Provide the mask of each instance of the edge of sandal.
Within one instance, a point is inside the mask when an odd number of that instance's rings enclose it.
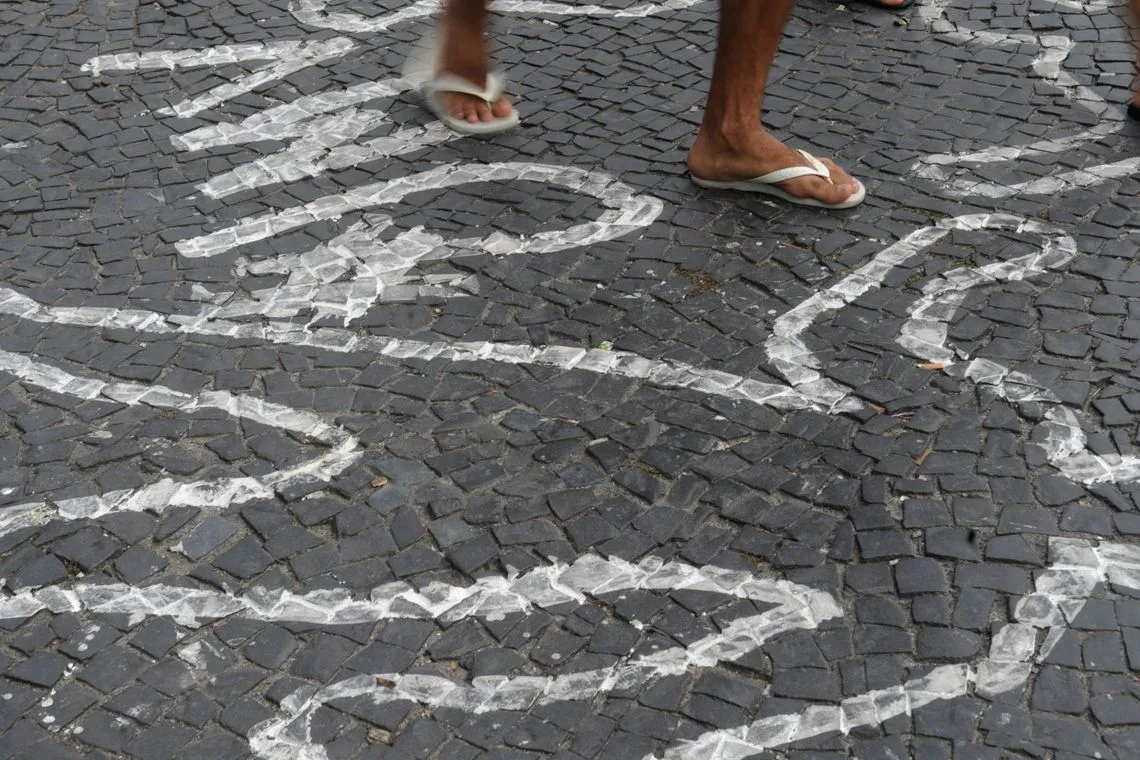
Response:
[[[443,124],[457,133],[467,135],[486,135],[502,133],[518,127],[521,122],[516,109],[512,105],[512,112],[507,116],[494,118],[489,121],[471,122],[453,115],[438,98],[443,93],[456,93],[470,95],[481,99],[489,105],[493,104],[505,91],[506,80],[500,73],[492,72],[487,75],[487,86],[481,89],[476,85],[450,73],[443,73],[424,82],[418,88],[427,109]]]

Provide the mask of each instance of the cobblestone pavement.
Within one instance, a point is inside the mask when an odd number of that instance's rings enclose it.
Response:
[[[834,156],[867,182],[868,202],[851,212],[823,213],[691,186],[682,161],[700,115],[715,33],[715,3],[699,0],[598,0],[598,4],[499,0],[498,37],[525,127],[490,140],[460,139],[428,121],[400,74],[409,47],[428,32],[433,3],[386,0],[10,0],[0,5],[0,642],[0,757],[178,758],[689,759],[1133,760],[1140,756],[1140,431],[1140,292],[1137,127],[1122,117],[1132,69],[1121,10],[1098,0],[924,1],[904,14],[804,0],[790,25],[767,101],[769,126],[794,144]]]

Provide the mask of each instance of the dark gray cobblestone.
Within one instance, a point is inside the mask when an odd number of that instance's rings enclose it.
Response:
[[[178,141],[309,97],[387,81],[428,26],[421,17],[373,31],[332,30],[290,13],[305,3],[160,0],[151,4],[20,0],[0,7],[0,657],[0,755],[5,757],[270,758],[316,757],[463,760],[699,758],[996,760],[1140,757],[1140,493],[1136,484],[1138,311],[1136,127],[1117,118],[1132,76],[1122,8],[1049,2],[921,5],[899,15],[814,0],[797,9],[767,92],[765,123],[785,139],[835,157],[868,184],[868,202],[850,213],[826,214],[691,187],[682,163],[698,122],[713,46],[716,7],[708,1],[639,17],[505,11],[495,31],[525,127],[492,140],[457,139],[392,154],[365,152],[379,140],[404,141],[427,121],[413,94],[373,92],[333,112],[388,116],[345,138],[362,157],[304,172],[296,159],[277,179],[219,196],[202,185],[296,147],[298,132],[185,150]],[[955,228],[837,308],[816,313],[801,334],[823,380],[848,387],[849,408],[761,406],[653,371],[602,372],[516,358],[544,346],[596,349],[788,387],[767,343],[784,317],[920,228],[995,210],[1055,226],[1076,243],[1071,260],[986,280],[965,291],[945,323],[952,368],[898,343],[916,304],[931,287],[1042,251],[1035,233]],[[353,615],[346,605],[385,604],[400,582],[423,596],[530,578],[589,556],[614,569],[657,560],[778,580],[835,599],[836,611],[724,658],[692,654],[742,622],[775,619],[779,602],[706,590],[612,585],[523,612]],[[653,223],[609,240],[511,256],[486,253],[470,239],[543,235],[608,218],[604,202],[542,180],[480,181],[479,164],[522,161],[605,173],[663,205]],[[476,167],[476,182],[411,192],[382,207],[354,208],[212,255],[188,255],[186,243],[241,222],[454,163]],[[384,281],[413,289],[351,304],[347,289],[265,306],[297,261],[318,262],[351,229],[372,230],[366,257],[328,280],[343,284],[415,234],[439,251]],[[1065,540],[1101,549],[1098,581],[1061,602],[1065,620],[1039,629],[1029,672],[996,694],[984,690],[985,667],[1035,591],[1071,588],[1050,574]],[[278,51],[211,66],[83,69],[93,57],[299,41],[355,45],[183,116],[163,111],[293,55]],[[492,692],[501,679],[562,678],[583,678],[571,699],[433,707],[441,681]],[[933,698],[832,727],[824,718],[874,692],[883,700],[931,677]],[[687,649],[692,659],[592,688],[584,675]],[[167,590],[163,604],[66,602],[88,587]],[[1121,465],[1111,477],[1085,477],[1056,451],[1063,437],[1084,436],[1072,449]],[[1071,137],[1070,148],[986,162],[961,155]],[[376,19],[407,3],[333,2],[327,10]],[[1055,78],[1041,75],[1039,40],[1071,46]],[[748,753],[699,743],[755,722]],[[271,604],[287,592],[334,613],[322,622]],[[354,459],[325,478],[318,466],[349,435]],[[390,697],[412,673],[433,685],[415,699]],[[319,702],[275,744],[271,735],[315,693]],[[234,332],[294,324],[283,340]],[[487,348],[481,358],[431,350],[453,344]],[[172,490],[189,483],[215,483],[197,497]],[[802,728],[785,717],[816,715],[821,729]],[[970,682],[935,677],[969,666]],[[763,725],[789,731],[765,742]],[[366,679],[365,693],[335,689]]]

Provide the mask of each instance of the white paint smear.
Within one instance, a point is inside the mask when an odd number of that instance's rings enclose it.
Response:
[[[36,361],[24,355],[0,350],[0,371],[13,375],[25,382],[59,393],[83,399],[103,397],[129,406],[139,405],[190,412],[206,409],[220,410],[231,416],[307,436],[330,445],[336,445],[351,439],[351,435],[341,428],[326,423],[317,414],[247,396],[236,395],[226,391],[202,391],[196,394],[189,394],[159,385],[147,385],[125,382],[108,382],[93,378],[80,377],[52,365]]]
[[[419,263],[443,259],[480,247],[480,239],[449,240],[418,227],[400,234],[394,240],[384,241],[381,236],[392,224],[392,218],[371,213],[331,241],[303,254],[288,254],[252,263],[243,259],[236,263],[240,274],[280,274],[288,276],[286,281],[272,288],[251,290],[248,296],[235,295],[214,311],[213,318],[259,315],[274,318],[289,318],[311,311],[313,321],[335,316],[346,326],[378,303],[411,302],[424,295],[447,297],[478,292],[478,281],[468,274],[440,275],[417,275],[411,272]]]
[[[191,116],[221,104],[322,61],[340,57],[354,49],[355,43],[345,38],[335,38],[328,40],[288,41],[239,45],[224,45],[205,49],[148,51],[143,53],[119,53],[94,57],[82,65],[81,70],[98,78],[104,71],[126,71],[210,67],[254,61],[268,61],[266,65],[225,84],[217,86],[198,96],[157,111],[161,115]]]
[[[399,78],[355,85],[343,91],[310,96],[252,115],[240,123],[212,125],[172,139],[176,147],[187,150],[268,140],[297,139],[286,149],[212,177],[199,187],[208,197],[220,198],[272,184],[291,182],[318,175],[326,171],[350,168],[380,158],[400,155],[455,139],[457,135],[440,122],[397,130],[388,135],[358,142],[361,136],[389,123],[386,111],[374,107],[362,107],[367,101],[392,97],[410,89],[411,85]]]
[[[1140,479],[1140,459],[1134,455],[1107,454],[1103,455],[1093,454],[1087,447],[1087,438],[1075,413],[1059,403],[1045,413],[1046,420],[1035,429],[1035,438],[1039,433],[1044,439],[1041,443],[1050,461],[1064,476],[1088,485],[1105,482],[1133,482]]]
[[[1039,663],[1047,658],[1062,632],[1073,624],[1097,586],[1106,581],[1115,589],[1140,590],[1140,545],[1108,542],[1097,545],[1083,539],[1052,537],[1049,542],[1049,566],[1035,578],[1033,594],[1021,598],[1014,606],[1013,618],[1021,625],[1049,631],[1037,657]],[[1021,644],[1018,652],[1024,652],[1025,645]]]
[[[448,164],[422,173],[356,188],[341,195],[324,197],[301,206],[251,219],[222,230],[175,243],[179,253],[190,258],[213,257],[250,243],[262,240],[320,221],[337,219],[346,213],[399,202],[412,193],[449,188],[480,182],[511,181],[531,181],[556,185],[597,199],[607,209],[598,219],[563,230],[537,233],[528,237],[514,238],[496,231],[476,243],[477,249],[496,255],[521,252],[545,253],[612,240],[643,228],[654,222],[663,210],[663,203],[656,198],[636,194],[634,190],[605,173],[566,167],[521,162],[480,165]]]
[[[156,332],[216,335],[340,351],[367,351],[399,359],[411,358],[488,361],[553,366],[642,379],[661,387],[690,389],[724,398],[783,409],[811,408],[832,412],[858,407],[846,387],[820,377],[819,361],[805,344],[804,331],[825,312],[843,307],[882,282],[889,272],[953,229],[1006,229],[1045,236],[1042,253],[1019,261],[992,265],[984,274],[1016,279],[1048,266],[1058,266],[1072,254],[1072,241],[1041,222],[1002,215],[971,215],[943,221],[936,227],[924,228],[880,252],[871,261],[835,285],[803,302],[778,320],[766,348],[773,363],[790,383],[785,386],[678,363],[651,360],[628,352],[481,342],[426,342],[371,336],[334,328],[308,329],[297,324],[227,322],[219,317],[252,314],[291,316],[318,303],[328,313],[336,313],[338,299],[345,316],[357,314],[387,288],[399,285],[412,261],[447,255],[445,241],[417,230],[398,238],[402,243],[370,248],[372,232],[355,227],[313,256],[268,263],[258,270],[289,272],[290,281],[275,289],[205,311],[195,316],[156,315],[150,312],[88,308],[45,307],[11,290],[0,289],[0,311],[36,321],[82,325],[128,327]],[[914,351],[947,351],[938,323],[933,321],[935,296],[929,294],[903,332],[904,345]],[[462,241],[462,245],[499,253],[513,250],[496,244],[494,235],[479,241]],[[362,282],[355,291],[333,282],[353,268]],[[967,288],[989,281],[972,274],[946,281]],[[213,239],[192,247],[201,252],[216,252],[222,244]],[[266,223],[248,234],[271,235]]]
[[[790,386],[764,382],[721,371],[694,367],[683,363],[649,359],[629,352],[559,346],[536,347],[532,345],[470,341],[452,343],[419,341],[358,334],[358,331],[336,328],[309,329],[302,325],[283,323],[237,323],[211,319],[211,312],[194,315],[165,315],[147,311],[84,307],[46,307],[13,290],[0,287],[0,313],[12,314],[31,321],[97,327],[124,327],[156,333],[220,336],[298,347],[309,347],[338,352],[368,352],[401,360],[485,361],[558,367],[564,370],[579,370],[643,380],[659,387],[685,389],[730,400],[788,410],[819,408],[813,401]]]
[[[1058,227],[1033,220],[1002,214],[957,217],[938,224],[944,234],[952,230],[977,230],[981,229],[1008,230],[1017,234],[1033,234],[1041,237],[1043,242],[1040,250],[1017,258],[976,267],[957,268],[937,276],[922,288],[923,296],[908,309],[911,318],[900,328],[900,335],[896,342],[916,356],[928,362],[939,363],[949,366],[957,360],[957,354],[946,346],[949,326],[970,289],[998,282],[1019,280],[1060,268],[1071,261],[1077,251],[1076,242]]]
[[[683,742],[667,750],[664,756],[665,760],[742,760],[769,749],[835,732],[845,733],[857,727],[878,725],[897,716],[906,715],[932,702],[966,693],[971,674],[968,665],[949,665],[936,668],[926,676],[895,687],[877,690],[844,700],[837,705],[813,705],[801,713],[790,713],[768,717],[744,726],[707,732],[694,740]],[[648,755],[644,760],[655,760],[655,755]]]
[[[915,165],[917,176],[945,183],[941,188],[952,197],[976,196],[996,199],[1025,194],[1047,194],[1073,188],[1094,186],[1133,173],[1128,160],[1066,172],[1060,172],[1054,176],[1007,186],[985,180],[979,176],[967,177],[955,176],[954,167],[958,167],[958,174],[969,173],[964,164],[988,164],[1015,160],[1025,157],[1060,153],[1118,132],[1123,124],[1123,116],[1119,107],[1108,104],[1094,89],[1079,82],[1062,67],[1075,45],[1074,41],[1061,35],[968,28],[948,20],[949,0],[931,0],[916,7],[916,14],[933,33],[962,45],[1008,48],[1034,44],[1040,51],[1032,64],[1034,74],[1058,88],[1066,99],[1089,110],[1097,119],[1096,125],[1075,135],[1061,138],[1050,138],[1019,146],[998,146],[974,152],[937,154],[921,157]],[[1102,2],[1082,3],[1075,0],[1062,0],[1055,5],[1079,12],[1105,11],[1108,5]]]
[[[317,317],[338,316],[345,324],[361,316],[377,302],[408,301],[429,293],[448,296],[460,293],[456,288],[470,279],[465,275],[432,279],[408,274],[417,264],[478,250],[495,256],[552,252],[619,238],[650,225],[664,208],[660,200],[634,193],[633,189],[604,173],[536,164],[520,163],[471,167],[448,165],[427,172],[354,190],[340,196],[323,198],[301,207],[243,222],[231,228],[176,244],[181,253],[189,257],[213,256],[321,219],[337,218],[348,211],[398,202],[411,193],[457,186],[474,182],[517,179],[548,183],[593,197],[607,209],[594,221],[559,230],[515,238],[496,231],[482,238],[450,239],[417,227],[386,241],[381,237],[393,220],[382,214],[369,216],[329,242],[303,254],[284,255],[265,262],[238,262],[245,271],[259,274],[279,273],[288,275],[288,281],[273,288],[253,292],[250,297],[237,297],[212,313],[220,319],[253,314],[272,317],[291,317],[313,308]],[[281,181],[296,178],[288,173],[274,177]],[[297,170],[303,174],[319,169],[311,166]]]
[[[805,343],[804,333],[822,315],[847,305],[868,291],[879,287],[888,273],[946,234],[946,229],[932,228],[919,229],[875,255],[872,260],[834,285],[813,295],[777,319],[773,327],[773,335],[764,343],[768,358],[789,383],[825,409],[836,411],[858,408],[862,405],[848,399],[851,388],[823,377],[817,370],[823,365]]]
[[[1033,593],[1020,599],[1014,607],[1013,622],[1002,626],[992,637],[989,656],[978,664],[976,671],[964,663],[937,667],[924,677],[913,679],[900,686],[877,690],[844,700],[838,705],[812,705],[802,712],[772,716],[744,726],[707,732],[694,740],[683,742],[665,751],[664,760],[742,760],[766,750],[831,733],[846,734],[856,727],[879,725],[892,718],[911,712],[933,702],[967,695],[972,681],[977,694],[989,698],[1023,687],[1032,672],[1033,663],[1045,660],[1063,629],[1071,625],[1098,584],[1106,579],[1115,586],[1132,589],[1140,588],[1140,546],[1105,542],[1097,546],[1080,539],[1050,538],[1048,567],[1036,577]],[[1038,632],[1044,629],[1050,630],[1038,652]]]
[[[212,510],[224,510],[233,505],[274,496],[273,485],[308,475],[308,470],[299,469],[278,474],[280,478],[228,478],[182,483],[167,479],[136,489],[112,491],[102,495],[10,505],[0,510],[0,537],[23,529],[44,526],[55,519],[68,521],[97,518],[117,512],[150,511],[160,514],[170,508],[188,506]],[[352,454],[342,453],[343,458],[350,458]]]
[[[1032,378],[988,359],[972,359],[947,346],[949,325],[969,289],[994,282],[1019,280],[1063,267],[1076,255],[1076,242],[1054,225],[1001,214],[961,217],[941,223],[948,229],[1006,229],[1017,233],[1040,235],[1045,240],[1040,251],[1003,262],[996,262],[976,268],[958,268],[940,275],[923,287],[923,296],[909,309],[910,317],[900,330],[899,344],[921,360],[945,365],[947,370],[976,384],[991,387],[1000,396],[1018,403],[1037,401],[1051,404],[1042,423],[1034,429],[1034,442],[1043,448],[1049,463],[1070,479],[1088,485],[1104,482],[1129,482],[1140,480],[1140,456],[1097,455],[1087,449],[1087,438],[1075,413],[1064,407],[1055,395]],[[961,358],[969,362],[961,369],[954,366]]]
[[[182,625],[193,626],[232,615],[265,621],[336,625],[345,625],[393,619],[435,619],[447,625],[473,616],[496,620],[511,614],[525,614],[537,609],[550,609],[628,590],[699,591],[779,605],[774,609],[750,619],[756,623],[739,635],[771,635],[765,632],[802,622],[810,627],[843,613],[832,596],[806,586],[778,580],[759,578],[746,572],[709,566],[701,567],[649,558],[636,564],[619,559],[585,555],[569,565],[554,564],[519,575],[485,577],[466,587],[435,582],[419,588],[402,581],[376,587],[367,598],[354,597],[344,589],[320,590],[301,595],[283,590],[253,589],[244,595],[167,585],[136,587],[123,584],[81,584],[71,587],[55,586],[20,593],[0,600],[0,619],[27,617],[47,608],[54,613],[79,611],[171,617]],[[710,642],[694,649],[694,655],[716,651],[724,644]],[[767,629],[758,619],[771,622]]]
[[[544,576],[538,586],[554,588],[553,601],[570,601],[558,593],[558,586],[592,597],[633,589],[669,591],[685,589],[709,591],[778,605],[767,612],[733,621],[720,630],[685,647],[669,648],[620,662],[609,668],[554,676],[490,676],[473,679],[470,686],[437,676],[414,674],[371,674],[348,679],[321,690],[303,689],[288,697],[281,706],[287,714],[264,722],[250,732],[250,748],[260,758],[324,758],[324,749],[312,743],[310,728],[314,713],[324,704],[337,699],[365,697],[377,704],[396,701],[413,701],[432,708],[449,707],[475,713],[497,710],[526,710],[540,704],[593,699],[613,690],[639,688],[653,679],[740,658],[757,649],[773,637],[790,630],[815,628],[823,621],[842,616],[842,610],[831,596],[805,586],[755,578],[750,573],[649,560],[635,567],[622,561],[583,557],[552,583]],[[515,611],[516,605],[512,600],[505,609]],[[462,615],[480,614],[478,609]]]
[[[292,13],[300,22],[315,27],[355,33],[384,31],[402,22],[432,16],[440,9],[439,0],[419,0],[395,12],[377,18],[373,18],[350,12],[328,10],[329,0],[295,0],[292,6]],[[588,3],[573,4],[535,0],[498,0],[489,6],[497,13],[528,13],[559,16],[588,16],[626,18],[645,17],[687,8],[704,0],[665,0],[618,8]]]
[[[314,119],[372,101],[391,97],[403,91],[406,83],[399,79],[386,79],[378,82],[363,82],[339,91],[327,91],[300,97],[293,101],[256,112],[237,123],[225,122],[202,127],[181,135],[173,135],[170,140],[174,146],[183,151],[196,151],[220,146],[235,145],[266,140],[284,140],[312,135]]]
[[[1140,167],[1140,158],[1133,157],[1113,163],[1089,167],[1025,182],[1008,185],[957,178],[945,180],[944,188],[954,197],[973,196],[998,199],[1022,195],[1056,195],[1070,190],[1098,186],[1111,181],[1134,176]]]
[[[1038,234],[1045,240],[1040,251],[1012,261],[999,262],[976,269],[958,269],[940,277],[924,289],[924,295],[911,310],[912,317],[902,328],[899,344],[929,361],[944,361],[954,356],[945,346],[947,324],[969,289],[998,280],[1020,279],[1067,263],[1076,253],[1075,242],[1058,228],[1037,221],[1001,214],[975,214],[943,220],[934,226],[919,229],[878,253],[867,263],[835,284],[814,294],[777,319],[765,347],[768,358],[789,383],[817,406],[830,411],[841,411],[859,407],[850,387],[823,377],[819,371],[823,364],[806,343],[805,332],[823,315],[848,305],[867,292],[880,287],[888,274],[943,238],[952,230],[1008,230],[1021,234]]]
[[[1044,421],[1035,427],[1032,436],[1033,444],[1042,447],[1048,462],[1067,478],[1086,485],[1108,482],[1132,482],[1140,479],[1140,458],[1133,455],[1097,454],[1088,449],[1086,435],[1076,414],[1062,404],[1055,394],[1024,373],[1012,372],[1005,366],[987,359],[973,359],[961,369],[947,367],[951,374],[960,375],[978,385],[991,387],[997,395],[1015,402],[1043,402],[1051,405],[1044,415]],[[945,334],[937,323],[912,327],[910,349],[929,358],[956,356],[936,340]]]
[[[55,392],[83,399],[106,398],[128,405],[142,405],[185,412],[214,408],[239,419],[246,419],[303,436],[330,447],[328,452],[289,469],[257,477],[237,477],[181,483],[166,479],[141,488],[110,492],[104,495],[10,505],[0,510],[0,536],[25,528],[41,526],[55,519],[72,520],[97,518],[113,512],[150,510],[160,512],[172,506],[191,506],[222,509],[251,500],[272,497],[275,489],[299,480],[328,480],[345,469],[360,457],[358,440],[343,429],[326,423],[316,414],[262,400],[221,391],[205,391],[195,394],[188,394],[159,385],[113,382],[76,376],[60,368],[0,349],[0,372],[13,375],[22,381]]]

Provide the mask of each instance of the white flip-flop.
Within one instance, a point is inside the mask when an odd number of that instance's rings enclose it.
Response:
[[[485,88],[481,88],[475,84],[454,74],[444,73],[437,75],[421,84],[419,90],[427,108],[443,123],[457,133],[471,135],[482,135],[500,133],[517,127],[520,122],[517,112],[513,108],[508,116],[494,118],[489,121],[471,122],[453,115],[441,97],[445,93],[461,93],[479,98],[491,106],[500,98],[505,90],[506,81],[502,75],[497,73],[488,74]]]
[[[817,176],[831,181],[831,176],[826,166],[815,157],[803,150],[797,151],[809,162],[810,166],[795,166],[783,168],[751,179],[736,181],[719,181],[703,179],[689,173],[693,182],[702,187],[714,189],[727,189],[771,195],[793,204],[831,209],[842,209],[854,207],[863,201],[866,194],[864,186],[856,180],[860,188],[841,203],[829,204],[810,198],[794,196],[779,188],[778,184],[789,180],[807,176]]]

